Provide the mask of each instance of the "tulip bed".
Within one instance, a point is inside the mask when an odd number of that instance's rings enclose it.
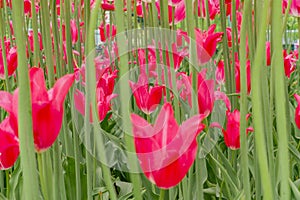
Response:
[[[0,0],[0,199],[47,199],[113,199],[154,199],[160,200],[189,199],[300,199],[300,65],[298,53],[300,48],[300,0],[266,0],[262,1],[228,0],[73,0]]]

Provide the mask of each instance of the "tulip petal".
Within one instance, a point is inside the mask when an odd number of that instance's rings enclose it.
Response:
[[[8,130],[12,130],[9,126],[9,118],[6,118],[0,125],[0,170],[4,170],[9,168],[13,166],[19,155],[19,142],[17,136],[13,133]]]
[[[57,80],[57,81],[52,89],[48,91],[49,99],[53,101],[53,105],[57,107],[55,108],[62,108],[62,105],[65,98],[67,94],[75,79],[75,75],[73,74],[70,74],[66,75]]]
[[[205,127],[201,122],[205,116],[203,115],[198,115],[186,120],[179,128],[174,118],[174,113],[171,104],[167,103],[162,108],[155,123],[154,128],[144,119],[134,114],[131,115],[131,119],[133,123],[133,131],[135,138],[136,151],[142,168],[147,178],[161,188],[169,188],[175,186],[182,180],[194,161],[197,150],[197,146],[196,137],[203,129]]]
[[[31,68],[29,72],[30,76],[30,80],[31,94],[32,102],[41,101],[41,102],[48,101],[48,97],[45,80],[44,75],[43,69],[34,67],[35,68]]]
[[[12,102],[13,97],[12,94],[9,93],[4,91],[0,91],[0,97],[1,95],[0,102],[0,107],[7,111],[8,113],[12,113],[13,110],[12,105],[13,100]]]

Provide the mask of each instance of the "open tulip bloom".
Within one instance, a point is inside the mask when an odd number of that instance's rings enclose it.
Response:
[[[197,152],[197,144],[196,137],[205,127],[205,125],[201,123],[205,116],[203,115],[197,115],[190,118],[185,121],[179,126],[174,117],[174,112],[171,103],[165,103],[161,109],[154,125],[149,124],[146,120],[135,114],[131,114],[131,119],[133,126],[134,141],[138,158],[142,169],[147,178],[161,188],[169,188],[178,184],[184,177],[194,162]]]
[[[59,134],[62,124],[64,107],[63,103],[68,92],[74,81],[74,74],[69,74],[64,76],[57,80],[53,88],[47,91],[43,70],[39,68],[31,68],[29,72],[30,78],[30,86],[32,106],[32,110],[33,132],[35,148],[37,152],[41,152],[49,148],[54,142]],[[0,157],[0,163],[3,168],[11,167],[14,163],[18,154],[18,116],[18,89],[12,94],[4,91],[0,91],[0,107],[7,111],[9,115],[0,125],[0,136],[1,140]]]

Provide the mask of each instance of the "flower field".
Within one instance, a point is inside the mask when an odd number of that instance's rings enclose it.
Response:
[[[299,60],[300,38],[300,0],[292,0],[119,0],[0,0],[0,200],[70,199],[105,200],[148,199],[152,200],[237,199],[249,200],[254,199],[300,199],[300,64]]]

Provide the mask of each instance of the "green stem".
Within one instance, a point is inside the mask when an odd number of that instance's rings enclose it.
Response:
[[[272,23],[272,31],[274,34],[274,40],[271,42],[274,47],[274,53],[273,58],[272,69],[274,66],[275,72],[275,97],[276,117],[278,137],[279,155],[279,174],[281,182],[280,187],[280,197],[283,199],[290,199],[290,188],[289,183],[290,171],[288,145],[288,140],[290,131],[289,128],[290,121],[289,120],[289,111],[285,105],[289,105],[289,101],[287,95],[287,87],[285,81],[284,63],[283,59],[282,48],[282,35],[281,33],[282,27],[278,26],[278,23],[282,25],[281,10],[281,1],[277,0],[273,1],[272,20],[275,23]]]
[[[251,1],[246,1],[243,14],[243,18],[240,37],[241,37],[240,50],[240,56],[241,78],[241,87],[240,108],[241,112],[240,117],[240,131],[241,163],[241,167],[243,179],[243,188],[245,192],[245,194],[246,200],[250,200],[251,198],[251,190],[249,181],[248,156],[248,145],[247,141],[246,132],[247,123],[246,116],[248,112],[247,86],[247,77],[246,62],[246,58],[247,54],[246,49],[247,27],[253,23],[249,23],[249,19],[248,17],[251,13]]]
[[[70,2],[72,1],[66,1],[64,2],[65,10],[65,21],[64,21],[66,29],[66,47],[67,59],[68,73],[72,73],[73,72],[72,51],[72,47],[71,34],[70,29],[71,31],[70,22],[70,13],[71,11],[70,6]]]
[[[207,28],[207,30],[210,25],[210,13],[209,9],[208,0],[205,0],[205,4],[206,18],[206,23],[207,21],[206,28]]]
[[[192,106],[191,113],[192,115],[198,113],[198,103],[197,94],[196,96],[198,90],[197,85],[197,78],[198,70],[197,72],[198,64],[196,52],[197,52],[195,37],[195,24],[192,14],[191,16],[190,14],[186,16],[187,26],[188,31],[188,35],[191,39],[190,44],[190,51],[189,49],[190,57],[190,62],[189,64],[190,72],[192,75],[192,87],[193,91],[192,100]],[[192,13],[193,11],[193,5],[192,0],[185,0],[186,8],[186,13]]]
[[[87,135],[91,133],[91,129],[89,120],[90,110],[90,105],[92,105],[92,112],[94,131],[94,137],[100,133],[99,142],[96,146],[99,150],[100,158],[104,161],[101,165],[105,182],[110,195],[110,199],[114,200],[118,198],[117,197],[112,181],[109,167],[105,165],[106,163],[106,157],[102,135],[102,131],[98,122],[98,113],[96,105],[97,105],[96,100],[96,95],[94,91],[96,91],[96,78],[95,73],[96,75],[94,60],[94,55],[93,50],[95,45],[94,36],[94,32],[97,21],[98,8],[100,5],[100,0],[96,0],[95,7],[92,11],[91,16],[89,23],[89,28],[87,33],[86,56],[87,60],[86,61],[87,72],[86,73],[86,94],[85,117],[85,126],[87,131],[85,134]],[[93,174],[89,174],[87,182],[88,186],[88,199],[92,199],[92,186],[93,180],[91,180]],[[91,159],[87,163],[88,170],[91,170],[92,164],[92,160]],[[88,143],[90,141],[90,137],[86,135]],[[88,148],[92,146],[86,147]],[[90,157],[89,155],[86,156]],[[88,172],[91,173],[92,171]]]
[[[234,79],[234,68],[231,66],[230,61],[229,55],[228,40],[226,29],[226,22],[225,5],[224,0],[220,0],[220,4],[221,20],[221,28],[223,33],[224,33],[222,41],[223,47],[224,57],[225,75],[225,80],[226,80],[225,84],[227,93],[233,93],[235,90],[235,88],[233,88],[233,84],[231,84]],[[230,99],[232,103],[234,97],[231,97]]]
[[[3,28],[5,23],[4,24],[3,17],[2,8],[0,8],[0,36],[2,51],[3,64],[4,68],[5,78],[5,82],[6,90],[9,91],[10,91],[10,87],[8,74],[7,57],[6,52],[6,48],[4,42],[4,40],[5,32]]]
[[[160,189],[160,191],[159,200],[164,200],[165,198],[165,194],[166,190],[162,189]]]
[[[52,41],[50,33],[50,15],[49,11],[48,2],[47,0],[41,0],[41,21],[43,29],[43,44],[45,44],[45,48],[46,61],[48,76],[49,87],[52,87],[54,84],[54,70],[52,50],[52,46],[51,41]]]
[[[120,99],[122,103],[121,106],[121,115],[124,119],[122,125],[125,132],[125,142],[128,152],[135,152],[135,148],[132,136],[131,137],[132,130],[131,123],[126,119],[130,119],[129,112],[126,102],[130,99],[130,89],[128,83],[128,58],[126,53],[124,55],[120,54],[120,66],[119,77],[124,78],[124,83],[125,83],[120,91]],[[123,7],[123,1],[115,1],[116,11],[116,25],[118,28],[118,33],[124,34],[125,29],[123,20],[124,16]],[[130,177],[133,185],[133,191],[135,199],[140,200],[142,199],[142,196],[140,190],[142,184],[140,178],[139,174],[130,173]],[[125,39],[122,36],[118,38],[117,43],[119,48],[119,52],[126,52]],[[138,167],[138,163],[129,156],[129,161],[130,169],[137,171]]]
[[[23,196],[25,200],[31,200],[40,199],[40,196],[37,170],[35,154],[33,138],[32,117],[32,108],[30,94],[29,75],[27,62],[26,55],[26,49],[24,41],[26,41],[25,34],[23,31],[24,27],[24,5],[22,0],[13,0],[12,4],[13,6],[14,12],[12,12],[15,31],[16,42],[17,46],[18,62],[23,64],[18,66],[19,89],[18,106],[18,130],[20,150],[21,165],[23,172]]]
[[[33,33],[34,38],[33,43],[34,50],[33,57],[33,66],[39,67],[39,60],[40,50],[38,38],[38,30],[37,19],[36,8],[35,6],[31,6],[32,18],[31,18]],[[31,5],[35,5],[36,0],[31,0]]]
[[[265,199],[273,199],[273,193],[272,183],[268,167],[266,147],[265,139],[264,118],[264,110],[262,106],[263,105],[262,90],[262,84],[261,77],[266,74],[262,74],[262,67],[264,59],[265,53],[265,47],[266,31],[268,23],[267,16],[269,12],[269,0],[265,1],[264,0],[264,4],[261,10],[258,10],[261,12],[260,19],[261,19],[260,23],[258,39],[257,48],[255,56],[254,64],[252,70],[252,82],[251,80],[252,86],[252,94],[253,112],[253,116],[255,135],[254,134],[255,139],[255,143],[257,155],[259,163],[258,162],[259,166],[264,196]]]

